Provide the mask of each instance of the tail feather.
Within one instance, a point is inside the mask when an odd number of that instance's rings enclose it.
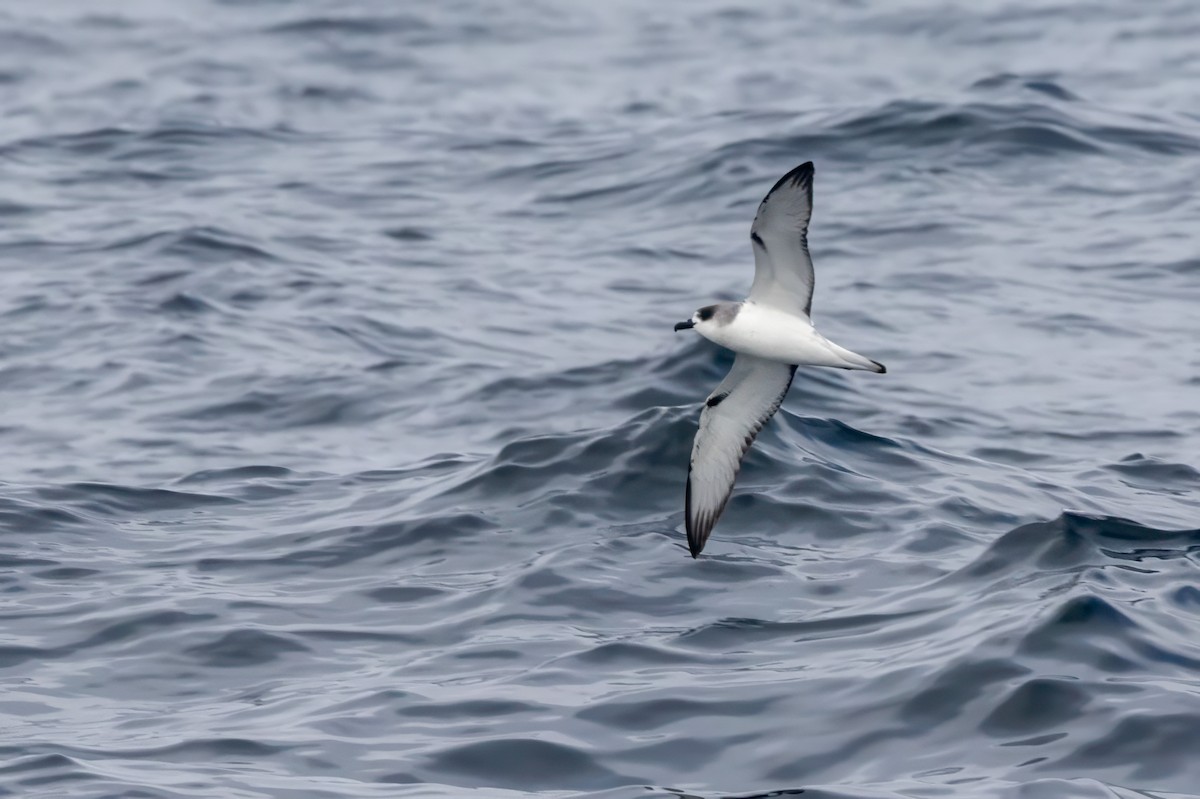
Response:
[[[841,361],[837,368],[853,370],[861,370],[879,373],[886,373],[886,368],[883,364],[851,351],[830,342],[831,349]]]

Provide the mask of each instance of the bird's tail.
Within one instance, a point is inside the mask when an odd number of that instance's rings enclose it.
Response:
[[[886,368],[883,364],[851,351],[829,341],[829,346],[839,361],[837,368],[868,371],[878,373],[886,373]]]

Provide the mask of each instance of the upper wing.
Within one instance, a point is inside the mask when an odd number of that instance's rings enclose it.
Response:
[[[761,202],[751,229],[751,238],[755,261],[755,277],[748,297],[751,301],[791,313],[809,315],[814,285],[813,267],[808,249],[807,234],[812,208],[814,168],[812,162],[806,162],[786,174],[774,185]]]
[[[685,499],[685,521],[690,551],[694,557],[698,556],[727,503],[743,457],[760,430],[779,408],[790,386],[796,367],[738,353],[728,375],[708,398],[702,413],[692,452]]]

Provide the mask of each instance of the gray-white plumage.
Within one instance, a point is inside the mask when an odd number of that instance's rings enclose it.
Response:
[[[817,333],[810,320],[814,275],[806,237],[812,209],[814,168],[808,161],[781,177],[760,203],[750,232],[756,272],[747,300],[739,303],[720,303],[699,309],[689,320],[675,325],[676,330],[693,328],[703,336],[738,353],[729,374],[706,400],[693,446],[685,498],[685,522],[690,552],[695,558],[703,548],[728,501],[744,455],[759,432],[783,403],[798,364],[885,372],[883,365],[835,344]]]
[[[727,503],[743,457],[762,427],[777,411],[790,386],[796,367],[744,354],[738,354],[728,375],[707,399],[693,446],[685,497],[685,520],[692,556],[698,555]]]
[[[755,276],[747,299],[789,313],[810,317],[814,282],[814,271],[808,248],[807,235],[812,209],[814,168],[809,161],[780,178],[760,203],[750,232],[755,264]]]

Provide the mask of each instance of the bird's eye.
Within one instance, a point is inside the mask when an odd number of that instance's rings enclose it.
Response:
[[[707,321],[711,319],[715,313],[716,309],[716,306],[707,306],[698,310],[697,313],[698,318],[702,321]]]

